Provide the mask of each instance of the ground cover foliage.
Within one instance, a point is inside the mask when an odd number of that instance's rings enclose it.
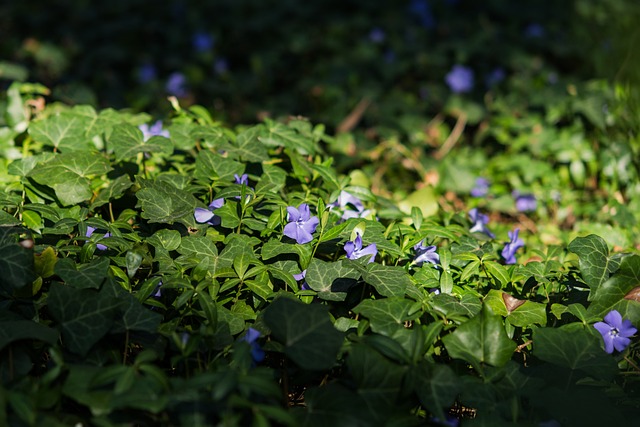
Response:
[[[573,43],[603,44],[563,15],[535,26],[536,8],[513,12],[514,22],[505,26],[500,2],[491,2],[478,17],[482,32],[457,13],[470,1],[415,2],[346,20],[330,13],[323,17],[333,37],[304,36],[282,45],[278,30],[263,40],[250,61],[220,41],[226,36],[247,44],[249,35],[221,32],[198,41],[202,51],[173,50],[156,67],[156,77],[138,87],[130,73],[158,55],[147,52],[133,68],[121,65],[110,70],[125,79],[109,79],[109,72],[87,79],[84,68],[67,69],[51,58],[72,58],[84,45],[26,43],[13,62],[2,62],[6,88],[0,111],[0,425],[23,426],[93,425],[106,426],[163,425],[410,426],[414,425],[545,426],[635,425],[640,419],[640,349],[636,329],[640,324],[640,201],[638,120],[632,67],[623,64],[614,80],[601,67],[625,51],[610,33],[612,46],[588,55]],[[283,92],[282,46],[292,55],[326,52],[326,62],[288,61],[292,73],[307,77]],[[298,10],[282,6],[247,23],[256,34],[290,11],[312,14],[318,4],[311,2]],[[602,23],[610,10],[589,1],[564,3],[590,23]],[[494,49],[447,36],[455,31],[505,40]],[[170,92],[161,80],[178,70],[186,77],[184,91]],[[207,80],[201,70],[225,53],[228,67]],[[87,56],[85,67],[100,65],[114,52],[106,42],[103,55]],[[617,1],[606,7],[626,12],[621,27],[635,15],[627,2]],[[362,38],[347,52],[348,28],[362,29]],[[13,4],[3,7],[35,26],[34,18]],[[200,32],[200,15],[175,12]],[[188,45],[193,34],[169,33],[170,40]],[[124,36],[136,20],[120,22]],[[361,71],[379,63],[379,74]],[[241,11],[223,2],[230,16]]]

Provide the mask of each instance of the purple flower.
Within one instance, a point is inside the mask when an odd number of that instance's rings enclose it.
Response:
[[[351,218],[359,218],[364,217],[370,214],[370,210],[365,210],[363,204],[358,198],[347,192],[342,190],[339,195],[337,200],[334,202],[327,205],[332,208],[338,208],[342,210],[342,216],[340,221],[345,221]]]
[[[298,274],[294,274],[293,276],[296,281],[301,281],[305,279],[307,270],[305,269]],[[307,283],[306,281],[302,284],[301,289],[302,290],[310,290],[310,288]]]
[[[499,83],[504,79],[506,75],[504,69],[503,69],[499,67],[497,68],[496,68],[487,76],[485,81],[487,86],[490,87],[494,86]]]
[[[201,53],[206,52],[212,50],[215,43],[214,37],[209,34],[203,32],[199,32],[194,34],[192,40],[192,45],[196,52]]]
[[[471,196],[474,197],[483,197],[487,195],[489,189],[490,183],[486,178],[480,177],[476,179],[475,186],[470,192]]]
[[[87,238],[92,236],[92,235],[96,229],[96,228],[89,226],[87,226],[86,236]],[[107,249],[107,246],[103,245],[104,244],[97,243],[96,246],[97,249],[103,251]],[[108,232],[103,235],[103,238],[108,237],[112,235]]]
[[[409,6],[409,12],[416,17],[418,21],[423,27],[428,28],[433,28],[435,25],[435,20],[429,4],[427,0],[412,0]]]
[[[153,136],[162,136],[168,138],[170,137],[169,130],[163,129],[163,125],[162,121],[158,120],[154,124],[150,126],[147,124],[143,124],[137,127],[143,132],[143,140],[146,141]]]
[[[150,82],[156,79],[157,75],[156,69],[154,65],[150,63],[144,63],[139,69],[137,74],[138,80],[141,84],[145,84]]]
[[[544,36],[545,31],[543,26],[537,23],[534,23],[530,24],[525,28],[524,33],[527,38],[540,38]]]
[[[505,264],[515,264],[516,262],[515,254],[518,249],[524,246],[524,242],[518,237],[519,233],[519,229],[517,228],[513,231],[509,231],[508,235],[510,239],[510,242],[506,243],[501,253],[502,257],[505,259]]]
[[[462,93],[469,92],[473,88],[474,82],[474,75],[473,71],[469,68],[465,67],[461,65],[455,65],[450,72],[446,75],[445,79],[451,91],[455,93]]]
[[[289,223],[284,228],[284,235],[293,239],[299,244],[304,244],[312,241],[313,239],[312,233],[315,232],[320,220],[315,216],[311,217],[309,207],[307,204],[304,203],[299,206],[299,210],[292,206],[287,206],[288,217]]]
[[[372,244],[364,248],[361,236],[358,234],[354,241],[349,241],[345,243],[344,248],[347,255],[347,258],[352,260],[360,258],[364,256],[370,256],[369,263],[373,262],[377,253],[377,248],[376,244]]]
[[[431,246],[426,246],[423,238],[418,244],[414,245],[414,250],[416,250],[416,256],[413,262],[420,267],[424,262],[427,262],[436,265],[439,263],[439,256],[436,251],[437,247],[433,245]]]
[[[228,63],[228,61],[224,58],[220,58],[215,60],[213,68],[215,73],[218,75],[223,75],[227,73],[229,68]]]
[[[155,290],[154,294],[153,292],[153,297],[158,298],[160,298],[162,295],[161,289],[163,285],[163,282],[161,281],[156,285]]]
[[[194,217],[197,223],[206,223],[212,225],[218,225],[221,221],[220,217],[215,215],[214,212],[217,209],[223,206],[224,202],[224,198],[220,198],[214,200],[209,204],[208,209],[197,207],[194,212]]]
[[[621,314],[616,310],[611,310],[604,318],[604,322],[598,322],[593,325],[599,331],[603,338],[605,345],[605,351],[610,354],[613,353],[614,348],[618,351],[623,351],[630,343],[630,337],[634,335],[637,331],[630,320],[623,320]]]
[[[234,174],[234,181],[236,184],[243,185],[248,185],[248,175],[246,174],[242,174],[240,177],[238,174]]]
[[[470,232],[479,232],[484,233],[493,239],[495,236],[486,226],[489,221],[489,217],[486,215],[479,212],[477,208],[474,208],[469,211],[469,216],[473,224],[471,228],[470,227]]]
[[[515,199],[515,203],[516,209],[520,212],[526,212],[535,211],[537,207],[537,201],[534,195],[530,194],[521,194],[515,190],[512,194]]]
[[[187,96],[187,91],[186,86],[187,82],[184,74],[177,72],[173,72],[169,77],[166,83],[165,88],[168,93],[179,98]]]
[[[246,333],[240,340],[248,343],[251,347],[251,356],[255,364],[265,359],[265,352],[260,346],[257,340],[261,335],[259,331],[250,327],[247,329]]]
[[[384,31],[378,27],[374,28],[369,34],[369,38],[371,42],[378,44],[384,42],[386,36],[385,35]]]

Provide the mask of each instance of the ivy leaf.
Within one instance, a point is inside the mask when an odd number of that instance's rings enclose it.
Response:
[[[294,129],[282,123],[271,121],[267,121],[265,125],[263,125],[264,130],[258,138],[262,143],[268,146],[280,146],[298,151],[300,154],[307,155],[315,153],[315,148],[312,140],[311,139],[300,134]]]
[[[9,343],[20,340],[38,340],[53,345],[58,341],[59,334],[56,330],[30,320],[11,320],[9,321],[0,321],[0,351]]]
[[[628,319],[635,323],[639,321],[638,314],[640,310],[640,303],[627,295],[640,284],[640,256],[636,255],[622,257],[619,268],[612,276],[597,289],[593,296],[592,301],[587,310],[588,314],[595,317],[602,318],[611,310],[616,309],[620,312],[623,317]]]
[[[357,269],[351,267],[340,261],[334,262],[325,262],[317,258],[313,258],[307,267],[306,280],[310,288],[318,292],[319,297],[326,300],[337,301],[344,301],[348,289],[352,287],[356,280],[361,276]]]
[[[323,427],[332,425],[339,426],[365,427],[373,425],[374,421],[371,414],[366,411],[367,406],[365,400],[353,391],[337,383],[328,383],[326,386],[310,388],[305,391],[305,405],[304,410],[300,408],[294,408],[295,414],[300,426],[311,427]]]
[[[420,313],[410,314],[413,303],[411,300],[399,297],[393,297],[375,300],[369,299],[364,300],[352,309],[353,312],[365,316],[369,321],[373,332],[388,336],[393,336],[398,329],[404,328],[405,322],[412,320],[418,317]]]
[[[181,190],[169,183],[161,181],[153,181],[138,177],[137,180],[141,188],[136,194],[138,201],[136,206],[142,209],[142,217],[149,220],[149,222],[164,223],[170,223],[179,222],[189,227],[195,227],[194,210],[199,204],[198,200],[187,190]]]
[[[91,209],[93,210],[99,207],[123,196],[124,194],[133,184],[127,175],[122,175],[109,182],[108,186],[100,190],[97,197],[94,200],[91,205]]]
[[[267,150],[263,144],[259,140],[263,130],[263,125],[256,125],[245,130],[237,135],[235,143],[233,146],[229,147],[229,152],[233,154],[244,161],[251,162],[261,162],[269,159]]]
[[[520,300],[513,297],[505,292],[499,290],[491,289],[483,301],[491,310],[495,314],[507,317],[509,321],[513,326],[524,327],[528,327],[534,324],[538,324],[544,326],[546,323],[546,305],[527,300]]]
[[[214,180],[233,181],[234,179],[234,174],[242,174],[246,166],[232,159],[223,157],[219,154],[215,152],[203,150],[198,153],[196,158],[194,176],[199,179],[208,183]]]
[[[48,309],[54,319],[58,322],[62,332],[63,341],[70,351],[82,356],[86,355],[90,348],[107,334],[114,322],[115,317],[119,311],[120,301],[112,295],[105,285],[99,292],[92,289],[78,289],[60,284],[54,282],[49,290],[48,299]]]
[[[482,367],[486,364],[498,367],[505,365],[510,359],[516,347],[515,343],[508,338],[501,317],[493,314],[486,307],[474,317],[460,326],[451,334],[445,336],[442,340],[451,357],[464,360],[474,366],[481,373]]]
[[[461,384],[456,374],[448,365],[442,364],[434,364],[426,362],[422,362],[410,372],[412,378],[414,378],[415,390],[422,404],[437,417],[441,420],[445,420],[445,410],[451,407],[461,390]]]
[[[110,260],[106,257],[95,258],[91,263],[76,265],[71,258],[63,258],[58,261],[55,266],[55,273],[68,285],[80,289],[85,289],[89,288],[98,289],[105,279],[109,268]]]
[[[84,151],[79,151],[66,154],[59,154],[45,163],[36,165],[27,176],[33,179],[39,184],[46,185],[53,188],[58,199],[65,206],[74,205],[89,200],[94,196],[88,177],[104,174],[111,170],[108,160],[101,155]]]
[[[34,270],[34,259],[33,250],[25,248],[16,242],[13,237],[8,237],[16,233],[13,229],[8,229],[4,227],[0,229],[0,278],[0,289],[10,293],[14,290],[19,289],[34,281],[36,277]]]
[[[264,312],[264,321],[271,330],[273,336],[285,346],[285,354],[299,366],[304,369],[313,370],[326,370],[332,368],[335,362],[343,341],[343,334],[335,329],[331,322],[327,306],[318,305],[308,305],[293,299],[285,298],[277,298]]]
[[[284,169],[274,165],[264,164],[263,167],[263,172],[256,186],[256,194],[266,194],[277,193],[284,188],[287,174]]]
[[[157,152],[167,154],[173,153],[173,145],[170,139],[157,135],[152,137],[145,141],[141,130],[131,124],[125,123],[114,128],[108,140],[113,149],[115,156],[115,161],[120,162],[123,160],[128,160],[134,158],[140,153],[146,153]]]
[[[612,380],[618,371],[615,359],[606,354],[602,348],[601,337],[595,332],[586,331],[592,326],[585,326],[580,323],[573,323],[557,328],[540,328],[534,329],[533,336],[534,347],[533,352],[534,356],[544,361],[573,370],[580,370],[588,375],[592,375],[606,381]]]
[[[459,301],[454,295],[442,294],[435,295],[433,299],[433,307],[449,318],[459,318],[460,316],[471,317],[480,312],[482,305],[478,298],[470,294],[464,294]]]
[[[579,259],[579,265],[583,279],[590,289],[589,300],[592,300],[598,289],[619,266],[620,260],[613,257],[609,257],[609,251],[606,242],[599,236],[592,234],[585,237],[579,237],[575,239],[569,244],[568,249],[578,255]]]
[[[34,140],[41,142],[46,145],[53,146],[57,151],[66,152],[81,150],[90,150],[93,146],[90,138],[85,135],[85,129],[89,127],[91,123],[91,118],[67,112],[56,115],[47,117],[43,119],[32,122],[29,127],[29,133]]]
[[[374,287],[381,295],[389,297],[394,296],[404,296],[406,288],[412,285],[411,278],[403,267],[386,266],[375,263],[369,263],[364,271],[362,271],[362,279],[366,282]]]
[[[363,344],[355,344],[351,346],[347,360],[347,367],[357,385],[357,393],[362,397],[370,412],[379,420],[391,417],[391,413],[398,409],[401,404],[403,392],[403,381],[408,367],[394,364],[371,348]]]

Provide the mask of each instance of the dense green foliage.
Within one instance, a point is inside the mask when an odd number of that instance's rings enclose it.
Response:
[[[619,12],[619,31],[630,27],[637,10],[624,0],[600,4],[584,0],[564,1],[556,17],[546,21],[548,11],[533,2],[414,1],[402,6],[273,2],[220,2],[194,10],[115,0],[91,9],[82,1],[67,1],[66,26],[51,26],[62,16],[29,14],[28,3],[1,5],[0,25],[31,35],[0,40],[0,48],[14,53],[0,67],[6,87],[0,107],[0,426],[252,425],[357,426],[461,425],[466,426],[569,426],[634,425],[640,421],[640,346],[635,328],[640,327],[640,144],[632,54],[605,18]],[[177,71],[186,75],[187,90],[167,94],[164,79]],[[207,30],[216,40],[204,50],[191,51],[192,33]],[[148,61],[156,61],[155,77],[141,84],[136,74]],[[210,66],[224,56],[229,68],[211,73]],[[500,81],[484,82],[499,67],[504,73]],[[431,4],[430,16],[415,4]],[[149,44],[161,33],[165,43]],[[624,321],[610,320],[615,309]]]

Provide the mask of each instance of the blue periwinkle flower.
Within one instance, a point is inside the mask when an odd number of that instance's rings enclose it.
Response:
[[[364,256],[370,256],[369,263],[373,262],[377,253],[377,248],[376,244],[371,244],[364,248],[361,236],[358,234],[354,240],[355,241],[349,241],[345,243],[344,248],[348,259],[352,259],[352,260],[360,258]]]
[[[365,217],[371,213],[371,211],[367,209],[365,210],[362,202],[356,197],[346,191],[342,190],[339,195],[337,200],[334,202],[327,205],[332,208],[338,208],[342,210],[342,216],[340,221],[345,221],[351,218],[358,218]]]
[[[203,32],[199,32],[194,34],[192,40],[193,47],[197,53],[201,53],[209,51],[213,49],[215,42],[214,37],[209,34]]]
[[[197,223],[206,223],[212,225],[218,225],[221,221],[220,217],[215,215],[214,211],[219,208],[223,206],[224,202],[224,198],[220,198],[214,200],[209,204],[208,209],[197,207],[194,212],[194,217]]]
[[[307,270],[306,269],[302,271],[300,272],[302,273],[294,274],[293,276],[296,281],[301,281],[305,279]],[[309,290],[311,289],[307,283],[306,280],[301,286],[301,290]]]
[[[604,318],[604,322],[598,322],[593,325],[601,333],[605,346],[605,351],[610,354],[613,353],[614,349],[621,352],[630,344],[630,338],[638,331],[629,320],[623,320],[621,314],[616,310],[611,310]]]
[[[257,341],[261,334],[258,330],[250,327],[247,330],[245,335],[240,340],[247,342],[251,347],[251,356],[255,364],[265,359],[265,353]]]
[[[299,244],[304,244],[312,241],[313,239],[312,233],[314,233],[319,223],[319,219],[315,216],[311,217],[309,206],[303,202],[298,209],[292,206],[287,206],[288,217],[289,223],[284,228],[284,235],[293,239]]]
[[[86,237],[91,237],[94,232],[95,232],[96,228],[89,226],[87,226]],[[103,245],[104,244],[97,243],[96,246],[97,249],[103,251],[107,249],[107,246]],[[112,235],[108,232],[103,235],[103,239],[105,237],[109,237]]]
[[[369,40],[374,43],[379,44],[385,41],[386,36],[383,30],[378,27],[375,28],[370,31],[369,36]]]
[[[517,228],[513,231],[509,231],[508,234],[510,241],[506,243],[501,253],[502,256],[505,260],[505,264],[515,264],[516,262],[515,254],[518,249],[524,246],[524,242],[518,237],[519,233],[519,229]]]
[[[141,84],[145,84],[150,82],[156,79],[157,75],[156,69],[154,65],[150,63],[144,63],[138,70],[137,76],[138,80]]]
[[[503,81],[506,76],[506,74],[503,68],[498,67],[498,68],[493,69],[489,75],[486,78],[485,82],[488,87],[492,87]]]
[[[234,181],[236,184],[243,185],[248,185],[248,176],[247,174],[237,175],[239,174],[234,174]]]
[[[417,21],[425,28],[433,28],[435,25],[435,20],[429,2],[426,0],[412,0],[409,6],[409,11],[412,15],[416,17]]]
[[[219,58],[214,61],[214,67],[213,65],[214,72],[218,75],[222,75],[226,74],[229,70],[229,66],[228,61],[224,58]]]
[[[451,91],[455,93],[463,93],[468,92],[473,89],[474,83],[474,75],[473,70],[467,67],[460,65],[455,65],[447,75],[446,74],[445,80]]]
[[[142,131],[144,141],[146,141],[153,136],[162,136],[168,138],[170,137],[169,130],[163,129],[163,125],[162,121],[158,120],[154,124],[150,126],[147,124],[143,124],[137,127]]]
[[[545,31],[543,26],[537,23],[534,23],[530,24],[525,28],[524,33],[527,38],[540,38],[544,36]]]
[[[168,93],[179,98],[187,96],[187,87],[186,89],[187,81],[185,75],[179,72],[173,72],[169,77],[166,83],[165,88]]]
[[[416,250],[416,256],[413,262],[419,266],[420,266],[425,262],[427,262],[436,265],[439,263],[439,255],[436,251],[437,247],[433,245],[429,246],[425,245],[424,239],[414,246],[414,250]]]
[[[487,195],[489,189],[490,183],[486,178],[480,177],[476,179],[475,186],[470,192],[471,196],[474,197],[483,197]]]
[[[519,192],[515,191],[513,195],[515,199],[515,203],[516,209],[520,212],[528,212],[535,211],[537,207],[537,201],[534,195],[530,194],[520,194]]]
[[[470,232],[480,232],[485,234],[492,238],[496,236],[485,226],[489,223],[489,218],[487,215],[480,213],[477,208],[474,208],[469,211],[469,217],[474,225],[470,228]]]

